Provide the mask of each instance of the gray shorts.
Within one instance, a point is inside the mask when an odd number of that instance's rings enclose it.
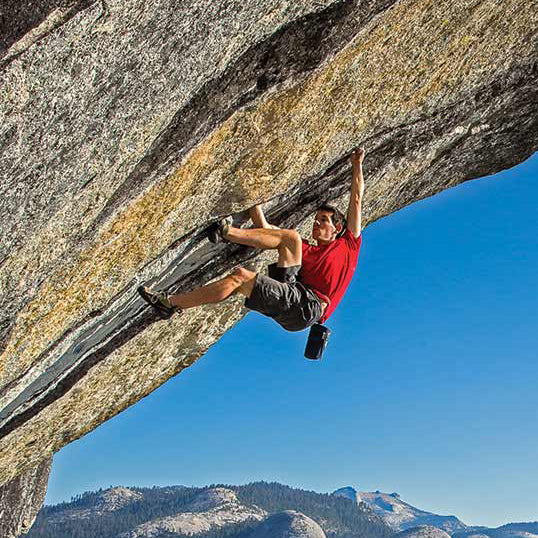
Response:
[[[300,265],[289,267],[279,267],[275,264],[270,264],[268,268],[268,276],[258,273],[256,276],[256,280],[250,297],[245,300],[246,307],[272,318],[284,328],[289,331],[300,331],[310,326],[320,319],[322,312],[322,303],[316,294],[297,280],[297,275],[301,269]]]

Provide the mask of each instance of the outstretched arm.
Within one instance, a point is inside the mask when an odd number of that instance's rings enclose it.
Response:
[[[364,157],[366,151],[362,148],[358,148],[353,151],[351,156],[352,170],[352,178],[351,191],[348,210],[347,221],[347,227],[355,237],[359,237],[362,229],[361,220],[361,207],[364,190],[364,182],[362,168],[362,164]]]
[[[249,209],[249,213],[255,228],[276,229],[280,229],[279,227],[269,224],[267,221],[260,205],[256,205]]]

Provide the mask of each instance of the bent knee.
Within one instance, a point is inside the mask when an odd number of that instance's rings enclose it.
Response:
[[[283,230],[283,236],[286,242],[293,245],[301,244],[302,240],[300,234],[294,229],[286,229],[288,230]]]

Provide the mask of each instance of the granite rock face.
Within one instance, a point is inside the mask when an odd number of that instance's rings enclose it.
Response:
[[[291,510],[277,513],[270,516],[258,526],[254,528],[248,538],[326,538],[326,535],[321,527],[313,520],[302,513]]]
[[[103,516],[119,510],[144,498],[141,494],[131,489],[119,486],[105,490],[97,503],[88,507],[67,509],[52,515],[49,520],[56,524],[60,525],[69,520],[77,520],[93,518]]]
[[[29,469],[0,487],[0,535],[4,538],[14,538],[28,531],[33,523],[37,514],[43,503],[46,494],[48,478],[51,466],[52,458],[49,457],[34,468]]]
[[[225,488],[214,488],[202,492],[191,504],[183,508],[181,512],[174,515],[155,519],[139,525],[129,532],[120,534],[118,538],[145,538],[177,534],[194,536],[218,529],[235,525],[239,523],[261,521],[268,515],[265,511],[255,507],[248,507],[241,504],[232,490]]]
[[[395,536],[398,538],[450,538],[450,535],[446,532],[435,526],[429,525],[421,525],[416,527],[410,528],[400,532]]]
[[[350,486],[346,486],[338,489],[333,492],[333,495],[342,496],[347,498],[358,504],[361,500],[360,496],[356,489]]]
[[[357,492],[358,502],[362,502],[369,506],[374,513],[381,517],[386,524],[396,531],[402,531],[412,528],[412,530],[433,527],[445,531],[450,534],[461,531],[465,531],[469,527],[453,515],[444,516],[425,511],[415,507],[403,501],[397,493],[385,493],[378,491],[373,492]],[[342,494],[342,490],[337,490],[334,494]],[[344,489],[354,489],[352,488],[341,488]]]
[[[237,224],[246,224],[243,212],[254,203],[265,202],[270,222],[307,229],[310,216],[320,201],[347,202],[350,151],[360,143],[367,148],[364,220],[366,225],[417,200],[469,180],[513,166],[531,155],[538,147],[538,5],[520,0],[395,1],[267,0],[105,1],[43,0],[38,10],[30,0],[2,3],[0,58],[0,343],[2,378],[0,393],[0,483],[6,483],[130,405],[195,361],[246,313],[239,299],[191,310],[183,318],[160,322],[137,297],[135,289],[142,282],[172,290],[188,290],[225,274],[232,266],[246,261],[258,268],[269,258],[245,247],[208,244],[206,227],[219,216],[233,214]]]

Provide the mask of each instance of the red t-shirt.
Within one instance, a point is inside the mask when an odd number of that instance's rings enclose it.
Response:
[[[345,293],[356,267],[362,239],[362,234],[356,239],[350,230],[346,230],[343,236],[326,245],[311,245],[303,238],[302,249],[302,265],[299,275],[299,280],[313,291],[324,301],[329,303],[320,321],[322,323],[326,321],[333,312]]]

